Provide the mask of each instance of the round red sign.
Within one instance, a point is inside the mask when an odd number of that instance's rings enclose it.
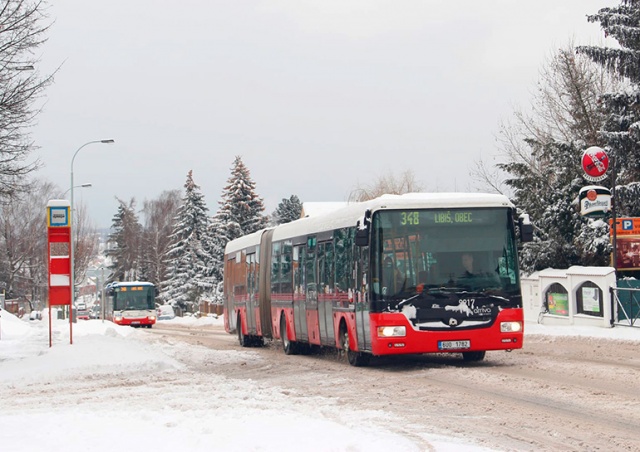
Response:
[[[582,167],[585,173],[585,177],[589,180],[594,181],[600,181],[606,178],[606,174],[609,164],[609,158],[603,149],[596,146],[592,146],[585,150],[582,157]]]

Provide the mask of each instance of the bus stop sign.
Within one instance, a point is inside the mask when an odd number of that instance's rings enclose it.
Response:
[[[50,347],[52,343],[51,324],[51,306],[69,306],[70,330],[70,340],[72,344],[71,321],[72,317],[71,294],[71,235],[72,231],[71,222],[71,210],[69,200],[50,200],[47,204],[47,232],[48,266],[48,279],[49,333]]]

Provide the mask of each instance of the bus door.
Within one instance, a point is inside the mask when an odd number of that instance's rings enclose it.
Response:
[[[360,350],[370,350],[371,346],[370,317],[369,318],[370,310],[369,287],[370,282],[369,265],[369,246],[364,247],[357,247],[355,252],[356,278],[358,293],[355,299],[356,325],[358,346]]]
[[[293,310],[295,334],[296,340],[308,340],[306,317],[306,298],[305,275],[305,264],[306,244],[294,245],[294,283],[295,285],[293,299]]]
[[[246,268],[247,280],[246,309],[247,329],[247,333],[253,335],[257,333],[256,314],[256,310],[258,306],[258,299],[256,279],[256,256],[255,252],[246,255]]]
[[[318,306],[319,330],[321,345],[335,346],[333,311],[333,302],[335,295],[334,245],[332,239],[323,243],[319,243],[317,247],[317,259],[316,259],[318,271]]]
[[[224,280],[223,278],[224,286],[224,319],[226,331],[229,332],[235,331],[236,325],[236,314],[234,310],[235,304],[233,298],[233,272],[235,264],[235,254],[233,255],[226,255],[225,257]]]
[[[318,300],[319,282],[317,277],[316,248],[316,237],[308,237],[304,260],[305,266],[305,303],[307,334],[308,339],[310,343],[320,345],[320,337],[318,311]]]

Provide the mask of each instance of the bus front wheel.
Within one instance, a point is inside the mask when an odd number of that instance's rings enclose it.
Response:
[[[356,352],[352,350],[351,351],[349,335],[346,327],[343,323],[343,327],[341,329],[341,344],[344,355],[345,354],[350,365],[357,367],[368,366],[371,356],[370,354],[362,352]]]
[[[477,361],[481,361],[484,359],[486,352],[484,351],[476,351],[474,352],[464,352],[462,353],[464,362],[465,361],[472,362]]]

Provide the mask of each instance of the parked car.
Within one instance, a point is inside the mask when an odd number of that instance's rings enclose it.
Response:
[[[157,310],[158,316],[158,320],[170,320],[174,318],[175,318],[175,313],[172,306],[168,305],[160,305]]]
[[[77,312],[76,318],[79,320],[88,320],[91,318],[89,310],[85,309],[82,310],[78,309]]]
[[[42,320],[42,312],[40,311],[34,310],[30,312],[29,319],[32,320]]]

